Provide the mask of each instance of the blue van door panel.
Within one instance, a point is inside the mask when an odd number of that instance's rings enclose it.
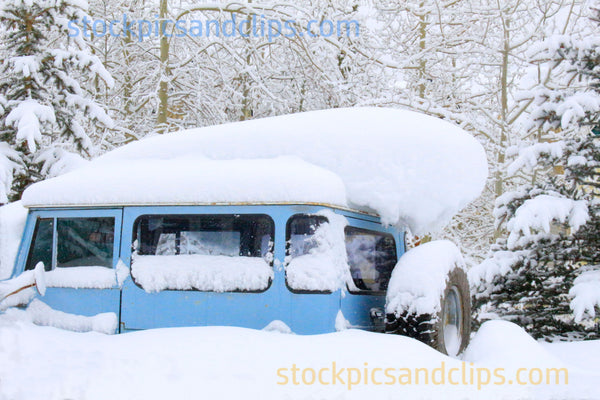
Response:
[[[233,292],[221,293],[211,292],[166,290],[156,293],[147,293],[129,279],[123,287],[122,320],[122,329],[129,330],[145,329],[161,327],[206,326],[220,325],[225,326],[240,326],[257,329],[261,329],[277,318],[277,309],[271,305],[271,296],[266,293],[249,293]]]
[[[378,295],[356,294],[346,294],[345,298],[342,299],[342,312],[344,316],[349,322],[353,328],[377,331],[382,329],[381,323],[370,315],[380,312],[383,317],[385,305],[385,296]]]
[[[29,218],[22,247],[17,263],[16,273],[21,273],[25,269],[27,251],[31,245],[36,220],[46,218],[66,218],[70,219],[79,218],[109,217],[114,218],[114,237],[112,263],[112,271],[115,277],[113,286],[101,289],[93,288],[69,287],[71,283],[65,282],[64,286],[59,282],[52,287],[47,287],[45,295],[39,299],[53,309],[68,313],[86,316],[93,316],[101,313],[112,312],[119,318],[120,306],[120,288],[117,281],[116,272],[116,266],[119,260],[121,236],[122,209],[71,209],[67,210],[30,211]],[[93,274],[89,277],[93,282]],[[65,269],[69,267],[60,267]]]
[[[318,293],[303,294],[289,293],[290,327],[293,332],[299,334],[320,334],[332,332],[336,330],[335,324],[340,305],[340,290],[333,293],[318,294]]]
[[[119,316],[120,291],[119,287],[106,289],[79,289],[63,287],[53,287],[47,289],[44,297],[39,299],[53,309],[73,314],[87,316],[93,316],[101,313],[112,312]]]
[[[277,268],[273,266],[275,277],[267,289],[260,292],[220,292],[189,290],[165,290],[158,292],[148,292],[134,282],[132,277],[127,279],[122,290],[122,302],[121,329],[125,331],[161,327],[204,326],[216,325],[231,326],[241,326],[250,328],[261,329],[274,320],[282,320],[281,294],[279,287],[275,285],[278,273]],[[266,214],[275,221],[274,256],[277,260],[285,250],[285,238],[277,226],[280,210],[272,207],[216,206],[171,206],[169,207],[126,207],[124,214],[124,232],[132,235],[136,219],[143,215],[181,215],[204,214],[210,215],[227,214]],[[124,237],[122,253],[123,260],[131,266],[132,237]]]
[[[386,297],[384,293],[379,292],[357,291],[352,292],[348,287],[348,292],[341,299],[341,309],[344,316],[353,327],[360,329],[379,331],[383,329],[383,319],[385,308]],[[385,228],[378,223],[362,219],[347,216],[348,225],[354,227],[372,231],[388,233],[393,236],[396,243],[396,253],[398,260],[404,251],[404,243],[399,241],[400,237],[397,230],[393,227]]]

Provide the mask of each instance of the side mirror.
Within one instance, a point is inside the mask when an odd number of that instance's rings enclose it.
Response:
[[[45,265],[41,261],[36,264],[34,271],[34,280],[33,284],[34,284],[38,292],[42,296],[44,296],[46,291],[45,270]]]

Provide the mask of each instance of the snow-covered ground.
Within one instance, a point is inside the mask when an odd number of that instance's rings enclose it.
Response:
[[[405,337],[350,330],[325,335],[305,336],[227,327],[174,328],[143,331],[113,336],[96,333],[77,333],[33,325],[22,311],[13,310],[0,316],[0,399],[194,399],[203,398],[226,399],[337,399],[369,398],[392,399],[404,398],[461,399],[467,398],[490,399],[598,399],[600,341],[579,343],[539,344],[517,326],[507,322],[493,321],[483,326],[464,355],[464,361],[446,357],[417,341]],[[523,386],[516,383],[517,368],[568,368],[568,383]],[[412,375],[411,384],[398,384],[401,375],[406,383],[407,368],[414,372],[418,367],[430,370],[429,384],[423,383],[425,371],[418,372],[421,384],[415,384],[416,374]],[[520,380],[528,380],[529,370],[520,372]],[[494,384],[500,375],[505,376],[506,384]],[[445,384],[439,384],[442,375],[441,368],[446,372]],[[295,385],[292,368],[298,368]],[[333,384],[334,363],[338,376]]]

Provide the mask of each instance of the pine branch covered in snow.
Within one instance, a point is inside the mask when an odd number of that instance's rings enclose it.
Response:
[[[67,157],[59,161],[60,155],[74,152],[85,157],[93,155],[95,151],[90,128],[109,129],[115,124],[104,110],[90,95],[89,86],[95,79],[110,87],[113,80],[98,58],[91,51],[83,37],[68,37],[68,22],[86,17],[87,2],[75,0],[54,0],[34,1],[11,0],[2,2],[0,9],[0,39],[4,47],[0,79],[0,138],[11,149],[10,158],[5,150],[0,157],[4,160],[12,160],[12,164],[7,161],[1,162],[3,169],[0,180],[5,193],[0,193],[0,201],[5,202],[5,198],[17,199],[26,186],[59,170],[73,157]],[[51,158],[46,155],[49,150],[55,154],[53,160],[62,164],[61,168],[50,168]]]
[[[532,119],[536,125],[544,130],[557,129],[566,129],[584,124],[593,126],[600,123],[598,112],[600,108],[600,94],[598,90],[600,83],[600,39],[595,36],[577,40],[571,37],[563,35],[557,35],[547,39],[534,49],[533,58],[541,63],[551,63],[555,65],[561,65],[563,72],[562,79],[566,87],[549,87],[540,85],[532,89],[531,94],[536,106],[532,113]]]

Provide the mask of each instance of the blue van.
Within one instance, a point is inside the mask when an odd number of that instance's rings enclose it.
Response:
[[[236,205],[210,206],[128,206],[109,208],[30,208],[14,275],[34,268],[39,261],[44,262],[47,288],[43,301],[52,308],[74,314],[90,316],[107,312],[114,312],[119,318],[119,332],[153,328],[210,325],[238,326],[261,329],[274,320],[284,321],[298,335],[334,332],[340,311],[350,327],[383,332],[386,288],[393,269],[404,250],[404,233],[392,227],[384,227],[377,216],[353,210],[321,205]],[[316,250],[315,232],[328,223],[323,209],[344,217],[347,222],[344,231],[351,277],[346,288],[327,287],[328,282],[318,282],[286,276],[286,266]],[[125,278],[117,277],[124,265],[132,271]],[[194,275],[194,270],[205,270],[203,276]]]
[[[135,142],[109,153],[84,168],[30,186],[23,195],[28,214],[12,278],[43,270],[46,292],[40,300],[48,309],[81,316],[113,315],[115,333],[154,328],[221,325],[261,329],[271,326],[285,326],[297,334],[321,334],[349,328],[408,335],[429,344],[443,352],[456,354],[467,346],[471,323],[469,286],[462,267],[452,261],[448,270],[421,264],[402,269],[422,271],[418,287],[395,285],[403,290],[387,290],[406,247],[403,217],[427,227],[436,220],[447,218],[479,194],[487,176],[485,152],[471,136],[446,122],[405,111],[366,108],[321,111],[180,132]],[[410,305],[416,295],[427,299],[432,308],[417,311]],[[436,154],[426,168],[416,166],[429,152]],[[404,308],[385,308],[392,298],[400,298]],[[395,274],[408,283],[411,274]],[[413,121],[409,131],[404,132],[405,121]]]
[[[281,321],[296,334],[316,334],[332,332],[349,327],[371,331],[400,333],[417,338],[447,353],[441,338],[450,325],[461,341],[460,350],[464,349],[469,338],[470,309],[466,277],[453,272],[440,316],[396,316],[385,312],[387,288],[393,269],[405,251],[405,232],[391,226],[384,226],[375,214],[324,204],[221,204],[186,206],[57,207],[30,208],[13,276],[35,268],[40,261],[44,264],[46,288],[42,301],[54,310],[85,316],[112,313],[117,317],[119,333],[152,328],[195,326],[235,326],[262,329],[274,321]],[[343,230],[348,276],[331,279],[317,264],[323,263],[331,268],[336,261],[328,255],[327,240],[319,240],[319,234],[334,225],[331,220],[340,218],[344,221]]]

